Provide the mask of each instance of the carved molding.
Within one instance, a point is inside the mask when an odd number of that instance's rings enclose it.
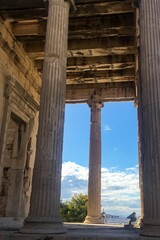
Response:
[[[5,98],[10,99],[11,111],[15,109],[19,112],[21,116],[24,121],[28,121],[32,118],[34,117],[36,112],[39,111],[39,104],[35,101],[33,97],[29,95],[29,93],[21,86],[17,80],[11,77],[6,80],[6,81],[4,93]]]

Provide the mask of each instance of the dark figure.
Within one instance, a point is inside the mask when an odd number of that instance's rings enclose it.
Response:
[[[137,220],[136,213],[134,212],[126,218],[130,219],[129,224],[130,227],[134,221],[135,222]]]

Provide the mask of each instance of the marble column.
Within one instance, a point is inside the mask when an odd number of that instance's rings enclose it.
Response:
[[[87,215],[85,221],[85,223],[90,224],[97,224],[104,223],[103,219],[101,217],[101,108],[103,107],[103,103],[102,100],[99,95],[92,94],[90,100],[89,98],[88,104],[91,109],[91,115],[90,136],[90,144],[89,165],[89,173],[88,194],[88,210]]]
[[[140,121],[139,126],[140,130],[141,150],[141,163],[142,179],[143,183],[142,185],[143,197],[142,202],[143,200],[142,208],[143,206],[143,221],[141,233],[143,235],[156,237],[160,237],[160,0],[141,0],[140,7],[140,72],[139,99],[139,115]]]
[[[61,177],[62,153],[63,139],[64,117],[66,82],[66,71],[67,49],[68,25],[70,1],[58,0],[49,0],[49,12],[48,17],[46,38],[45,53],[42,82],[40,106],[39,125],[35,163],[33,177],[33,181],[29,215],[21,232],[26,233],[60,233],[65,232],[60,215],[59,208],[60,210],[60,199]]]

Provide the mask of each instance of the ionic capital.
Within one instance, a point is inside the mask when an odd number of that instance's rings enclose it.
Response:
[[[87,102],[88,104],[91,109],[99,109],[103,108],[104,104],[102,98],[101,99],[100,95],[94,93],[94,94],[91,95]]]
[[[45,3],[49,3],[49,6],[56,5],[62,5],[65,3],[63,2],[68,2],[70,5],[72,9],[76,10],[75,4],[74,0],[44,0]]]

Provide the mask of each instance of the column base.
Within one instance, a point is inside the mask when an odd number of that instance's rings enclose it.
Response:
[[[10,231],[14,230],[18,230],[23,227],[24,221],[24,219],[22,218],[6,217],[0,217],[0,230],[6,230]]]
[[[37,221],[33,222],[34,221],[30,222],[29,221],[25,222],[24,226],[21,230],[20,228],[20,233],[31,234],[59,234],[66,233],[66,229],[63,224],[62,222],[49,222],[51,221],[45,222],[35,222]]]
[[[143,224],[140,232],[140,235],[144,236],[153,237],[160,237],[160,224],[158,225],[153,225]]]
[[[104,219],[100,217],[89,216],[88,215],[85,219],[84,223],[87,224],[104,224]]]

